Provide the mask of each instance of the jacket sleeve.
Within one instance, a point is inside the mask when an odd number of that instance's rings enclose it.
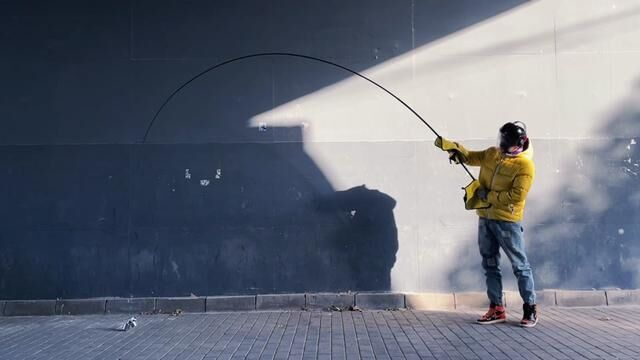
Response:
[[[462,153],[462,162],[468,165],[473,166],[481,166],[484,160],[487,150],[479,151],[468,151],[465,147],[458,143],[457,142],[461,155]]]
[[[500,204],[505,205],[513,204],[525,200],[533,182],[534,172],[534,167],[532,162],[526,162],[525,164],[515,177],[511,188],[507,191],[491,191],[488,193],[487,200],[490,204],[496,205]]]

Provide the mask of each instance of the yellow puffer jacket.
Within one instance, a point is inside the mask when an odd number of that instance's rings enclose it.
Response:
[[[533,148],[529,139],[525,145],[525,151],[515,156],[504,155],[498,147],[492,147],[482,151],[469,151],[458,144],[463,156],[463,162],[472,166],[480,166],[479,181],[482,187],[489,190],[487,198],[492,207],[485,209],[477,210],[477,214],[481,217],[489,219],[516,222],[522,221],[527,195],[532,185],[535,174],[535,167],[533,161]]]

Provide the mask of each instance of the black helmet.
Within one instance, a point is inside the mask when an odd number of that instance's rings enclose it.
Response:
[[[503,125],[500,129],[500,137],[499,146],[503,152],[508,152],[508,149],[514,146],[523,147],[527,141],[526,126],[525,124],[519,121],[514,122],[509,122]]]

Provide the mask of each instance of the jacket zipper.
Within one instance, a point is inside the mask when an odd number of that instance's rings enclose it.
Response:
[[[494,183],[496,175],[499,169],[502,164],[503,160],[504,160],[502,156],[500,156],[500,159],[495,169],[494,170],[491,181],[489,190],[491,191],[493,188]]]

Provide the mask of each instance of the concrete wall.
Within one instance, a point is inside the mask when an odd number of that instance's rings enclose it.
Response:
[[[202,76],[178,93],[158,116],[145,144],[139,144],[154,114],[169,94],[191,77],[220,61],[255,52],[286,51],[321,57],[363,72],[401,96],[445,135],[476,149],[494,144],[499,125],[516,119],[527,122],[536,152],[537,178],[529,200],[525,224],[529,252],[539,288],[639,287],[640,223],[639,113],[640,7],[634,0],[446,1],[250,1],[179,1],[121,0],[95,4],[81,2],[7,1],[0,3],[0,76],[4,85],[0,93],[0,190],[0,294],[5,299],[66,297],[207,295],[362,290],[427,291],[482,290],[483,283],[475,237],[477,216],[463,209],[460,188],[469,182],[462,170],[449,165],[444,155],[432,146],[433,136],[412,114],[380,90],[340,69],[302,59],[268,56],[234,63]]]

